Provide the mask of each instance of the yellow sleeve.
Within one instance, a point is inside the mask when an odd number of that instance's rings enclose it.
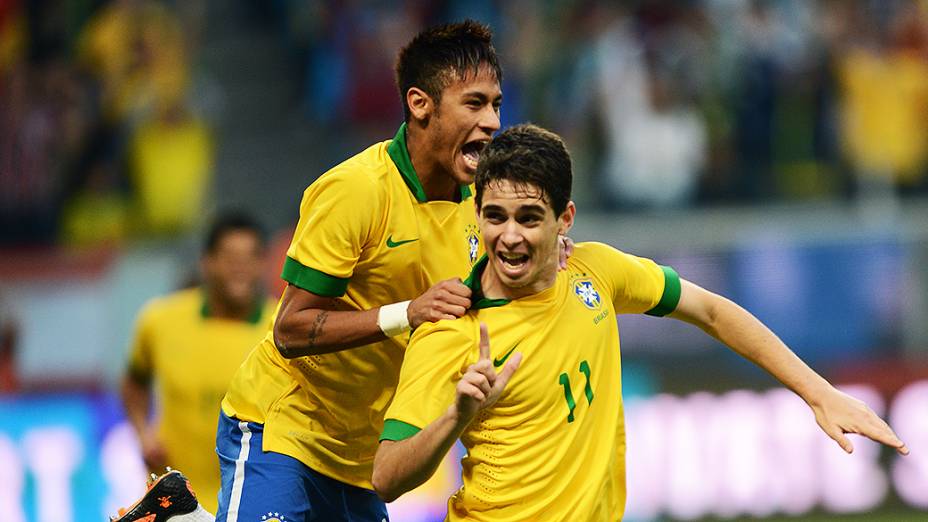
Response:
[[[592,242],[578,244],[574,256],[579,255],[578,262],[587,265],[592,273],[601,280],[612,298],[616,313],[642,313],[655,316],[664,316],[674,311],[679,301],[681,288],[679,276],[671,267],[659,265],[650,259],[639,257],[622,252],[606,244]]]
[[[154,372],[151,346],[153,341],[152,337],[155,331],[156,313],[150,303],[140,313],[136,322],[130,347],[127,371],[130,377],[138,383],[150,383]]]
[[[383,219],[384,193],[370,178],[343,170],[333,170],[322,176],[305,190],[300,209],[300,218],[288,251],[281,277],[288,282],[318,295],[333,297],[344,295],[349,280],[365,246],[369,242],[372,229]]]
[[[456,386],[467,366],[476,360],[478,349],[477,338],[467,334],[473,329],[473,335],[479,335],[473,322],[463,318],[458,320],[423,324],[414,332],[406,351],[395,396],[385,415],[384,429],[379,440],[403,440],[412,436],[442,415],[455,399]]]

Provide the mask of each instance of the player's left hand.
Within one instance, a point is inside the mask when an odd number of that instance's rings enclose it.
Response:
[[[887,423],[874,413],[865,403],[834,388],[833,388],[818,402],[812,406],[817,422],[823,431],[837,443],[847,453],[853,453],[853,444],[844,434],[853,433],[865,436],[875,441],[893,448],[901,455],[907,455],[909,451],[906,445],[894,432]]]
[[[567,260],[572,255],[574,247],[574,242],[570,237],[563,235],[558,235],[559,245],[559,271],[567,269]]]

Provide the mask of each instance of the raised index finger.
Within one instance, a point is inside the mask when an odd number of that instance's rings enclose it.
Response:
[[[482,360],[490,360],[490,350],[488,330],[486,325],[484,322],[480,322],[480,344],[479,342],[480,358]]]

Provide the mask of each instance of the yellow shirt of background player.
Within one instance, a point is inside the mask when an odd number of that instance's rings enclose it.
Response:
[[[461,187],[461,202],[427,201],[405,147],[405,123],[392,141],[380,142],[331,169],[306,189],[301,205],[300,217],[281,276],[290,283],[319,295],[335,297],[344,310],[363,310],[415,298],[441,279],[465,276],[482,253],[470,187]],[[343,482],[368,489],[384,413],[393,396],[408,337],[404,335],[376,343],[335,353],[287,360],[277,352],[271,331],[242,367],[223,402],[223,412],[238,419],[265,424],[263,449],[293,456],[311,468]]]
[[[646,313],[663,316],[673,310],[679,298],[680,282],[675,272],[646,259],[630,256],[600,243],[581,243],[577,245],[565,271],[559,272],[554,286],[532,296],[512,301],[482,299],[461,319],[423,325],[413,334],[381,439],[402,441],[441,416],[454,400],[456,384],[468,365],[478,360],[479,322],[488,324],[494,366],[501,368],[512,352],[523,352],[523,362],[498,402],[478,416],[460,438],[469,453],[463,460],[463,486],[448,502],[448,520],[509,521],[538,520],[620,520],[625,505],[625,438],[621,393],[621,371],[616,313]],[[478,295],[482,259],[469,281]]]
[[[220,482],[218,460],[215,451],[216,428],[218,421],[218,406],[235,371],[267,330],[274,304],[269,301],[257,307],[247,322],[210,317],[205,305],[204,295],[200,289],[188,289],[153,300],[144,308],[139,317],[130,351],[129,371],[144,381],[154,379],[159,420],[159,436],[165,447],[168,465],[182,471],[188,477],[205,509],[215,512]],[[150,470],[161,474],[165,470]]]

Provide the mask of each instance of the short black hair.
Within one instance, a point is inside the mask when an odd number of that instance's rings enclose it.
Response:
[[[259,246],[263,249],[266,244],[266,235],[262,226],[250,215],[244,212],[235,210],[222,213],[214,220],[209,229],[205,239],[203,251],[205,255],[215,253],[216,249],[221,241],[227,234],[237,231],[245,231],[253,233],[259,241]]]
[[[476,192],[475,199],[478,209],[481,205],[483,192],[490,183],[506,180],[523,187],[536,187],[548,201],[557,216],[562,214],[570,200],[572,180],[572,169],[570,155],[562,139],[554,133],[532,124],[521,124],[509,128],[496,135],[481,152],[475,178]]]
[[[487,25],[469,19],[462,22],[439,25],[425,30],[416,35],[399,53],[395,66],[396,82],[404,111],[405,121],[409,121],[410,111],[406,101],[406,94],[411,87],[418,87],[428,94],[437,104],[440,102],[442,90],[455,79],[464,80],[470,72],[477,74],[481,66],[488,66],[495,75],[498,82],[502,82],[502,71],[492,42],[492,32]]]

